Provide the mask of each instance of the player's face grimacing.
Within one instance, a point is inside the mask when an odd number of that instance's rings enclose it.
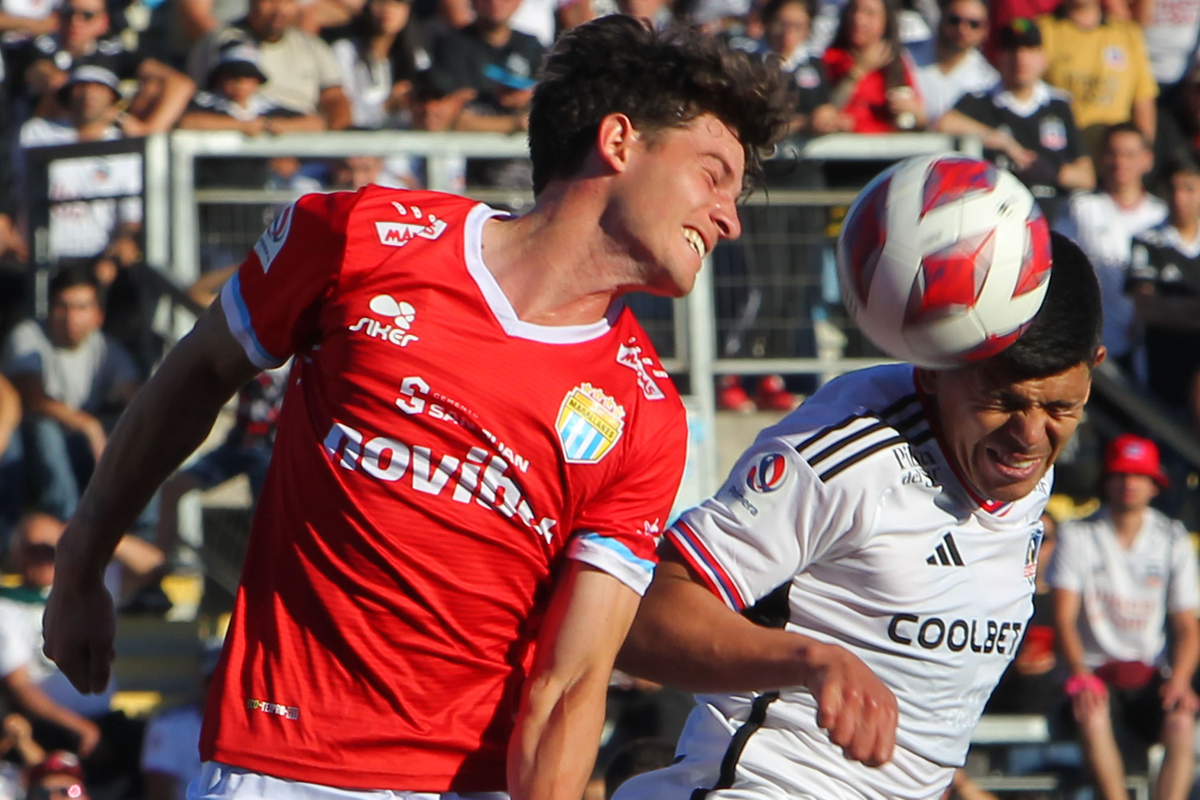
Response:
[[[985,499],[1006,502],[1015,501],[1029,494],[1046,474],[1077,427],[1090,392],[1091,366],[1083,363],[1049,377],[1015,381],[1006,379],[985,363],[948,371],[917,370],[921,388],[935,400],[938,424],[945,445],[963,477]]]
[[[742,187],[745,160],[742,145],[728,126],[712,115],[704,114],[682,127],[670,128],[637,138],[630,150],[621,187],[603,223],[617,225],[643,275],[639,276],[648,291],[669,296],[683,296],[691,289],[704,257],[710,253],[720,239],[734,239],[742,232],[736,206]]]

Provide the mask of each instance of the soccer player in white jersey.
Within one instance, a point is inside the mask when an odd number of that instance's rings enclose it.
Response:
[[[1156,800],[1183,800],[1192,785],[1194,761],[1192,749],[1196,714],[1200,701],[1190,685],[1200,657],[1200,591],[1196,558],[1183,525],[1148,506],[1167,480],[1161,467],[1157,448],[1152,441],[1125,433],[1113,441],[1106,452],[1102,509],[1086,520],[1063,524],[1049,576],[1054,591],[1057,635],[1072,676],[1066,687],[1098,793],[1101,800],[1124,800],[1126,793],[1122,755],[1143,757],[1148,746],[1160,740],[1166,749],[1155,792]],[[1168,625],[1172,633],[1169,659],[1166,631]]]
[[[935,800],[943,795],[967,753],[970,735],[993,688],[1017,650],[1030,617],[1042,527],[1039,520],[1050,489],[1053,463],[1075,430],[1090,391],[1091,369],[1103,359],[1099,286],[1085,256],[1073,243],[1054,234],[1052,275],[1044,305],[1023,337],[1003,352],[977,365],[937,372],[901,364],[875,367],[835,379],[777,425],[761,433],[716,496],[680,517],[660,550],[661,562],[618,663],[626,671],[702,693],[678,745],[677,764],[633,779],[616,793],[616,800],[721,800],[786,797],[807,800]]]

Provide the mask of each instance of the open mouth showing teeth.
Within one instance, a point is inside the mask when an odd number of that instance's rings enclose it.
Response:
[[[697,231],[691,228],[684,228],[684,236],[688,243],[699,257],[703,258],[706,254],[707,250],[703,239]]]
[[[1024,472],[1032,469],[1041,461],[1040,457],[1034,457],[1020,456],[1015,454],[1003,453],[989,449],[988,452],[994,462],[1006,472]]]

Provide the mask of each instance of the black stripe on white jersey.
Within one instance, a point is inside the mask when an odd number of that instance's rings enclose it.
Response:
[[[814,469],[823,468],[819,476],[824,483],[860,461],[882,450],[906,443],[917,446],[926,442],[933,436],[916,394],[910,394],[901,398],[879,412],[853,415],[821,430],[795,447],[801,456]]]

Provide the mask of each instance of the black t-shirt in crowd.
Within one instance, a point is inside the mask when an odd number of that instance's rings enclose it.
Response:
[[[1131,253],[1130,270],[1126,289],[1131,292],[1144,291],[1146,286],[1151,287],[1154,294],[1164,297],[1200,298],[1200,247],[1191,256],[1184,250],[1192,250],[1182,243],[1176,228],[1165,223],[1135,237]],[[1200,331],[1188,331],[1146,324],[1145,333],[1148,388],[1164,403],[1179,410],[1189,407],[1191,385],[1200,367]]]
[[[1038,154],[1037,162],[1024,170],[1018,171],[1005,153],[991,150],[985,151],[985,157],[1003,168],[1011,170],[1028,186],[1049,219],[1054,219],[1063,194],[1057,185],[1058,170],[1064,165],[1086,154],[1085,146],[1070,109],[1068,96],[1040,82],[1027,102],[1019,101],[1000,85],[986,92],[964,95],[955,106],[955,110],[992,128],[1008,131],[1019,145]]]
[[[93,64],[110,70],[122,81],[136,78],[138,70],[145,59],[144,55],[137,51],[127,49],[118,37],[100,38],[89,52],[77,59],[64,48],[59,34],[44,34],[31,39],[12,52],[9,61],[14,92],[25,92],[24,78],[26,70],[35,63],[42,60],[48,60],[61,70],[69,72],[76,66],[82,64]]]
[[[499,103],[499,97],[505,89],[530,89],[546,50],[535,37],[513,30],[508,42],[498,49],[484,40],[473,25],[444,35],[434,43],[431,68],[428,73],[428,81],[443,95],[462,88],[473,88],[478,93],[473,105],[477,109],[497,114],[513,113]]]

